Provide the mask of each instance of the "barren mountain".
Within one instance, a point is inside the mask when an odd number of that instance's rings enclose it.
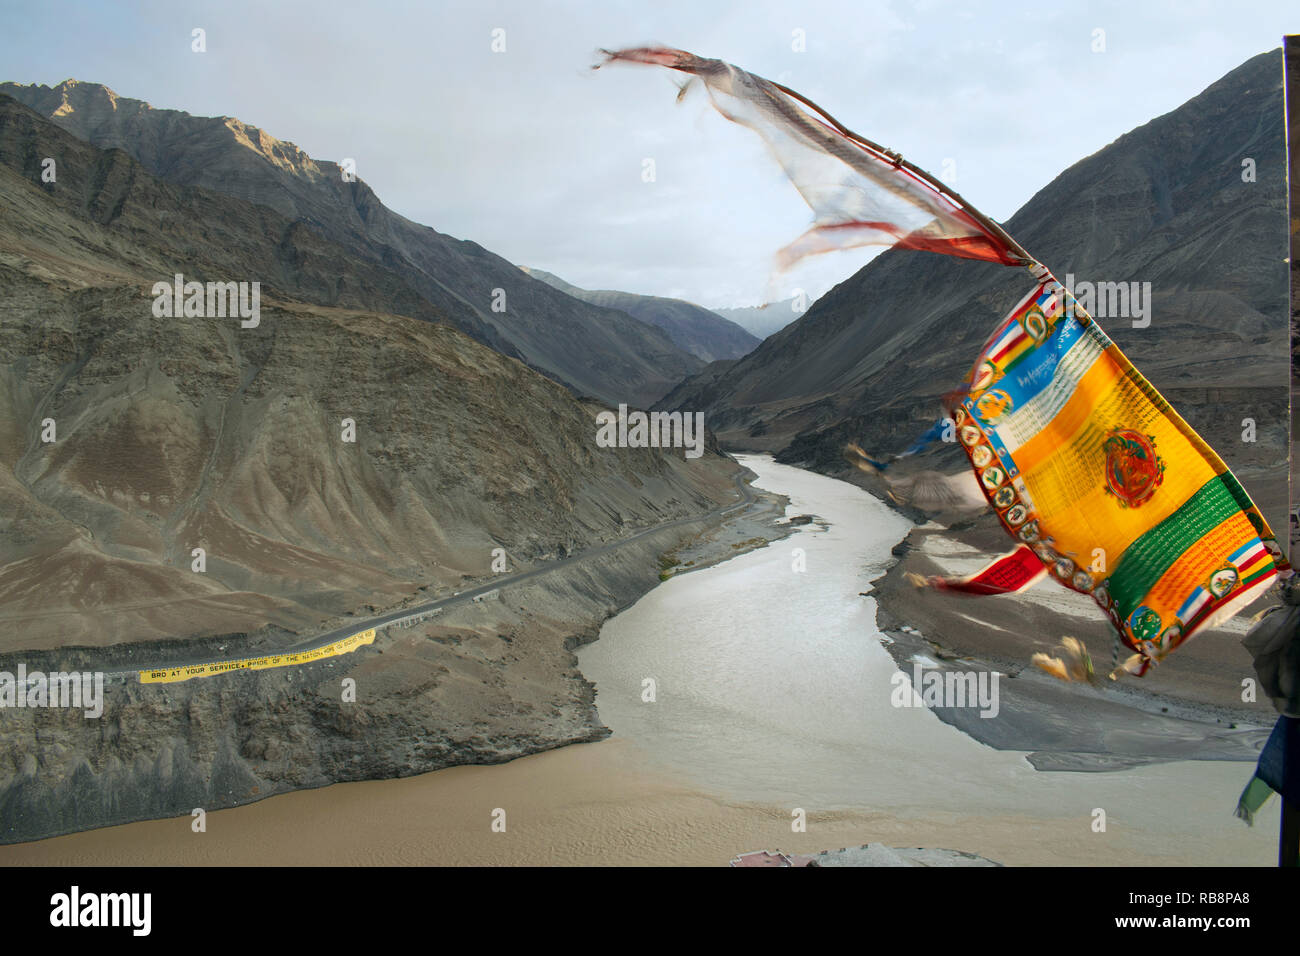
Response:
[[[360,178],[347,178],[338,163],[312,159],[294,145],[230,117],[197,117],[181,111],[154,109],[143,101],[121,97],[103,85],[68,80],[55,87],[0,83],[0,94],[8,94],[75,135],[99,147],[122,149],[157,178],[179,186],[197,186],[255,203],[338,244],[354,256],[395,273],[425,302],[398,313],[408,315],[433,307],[464,332],[504,354],[517,357],[583,395],[640,406],[648,405],[702,364],[660,330],[619,311],[577,301],[524,274],[512,264],[475,243],[446,236],[390,211]],[[260,279],[255,269],[237,278]]]
[[[753,350],[760,340],[743,328],[711,311],[684,300],[606,290],[593,291],[579,288],[552,274],[538,269],[524,268],[525,273],[577,299],[604,307],[622,311],[642,321],[661,328],[668,333],[676,344],[705,362],[738,358]]]
[[[1101,324],[1147,376],[1240,473],[1277,528],[1284,527],[1287,393],[1287,225],[1281,53],[1274,51],[1253,58],[1171,113],[1153,120],[1071,166],[1027,202],[1006,224],[1008,231],[1065,282],[1151,283],[1149,327],[1134,328],[1134,319],[1093,309]],[[725,445],[775,450],[782,459],[833,472],[842,469],[841,450],[850,440],[879,453],[900,451],[941,414],[939,396],[960,382],[993,325],[1033,283],[1023,270],[897,249],[883,254],[818,300],[805,315],[730,366],[712,366],[665,397],[662,407],[702,410]],[[1255,421],[1256,441],[1243,440],[1245,418]],[[1068,153],[1068,124],[1053,141]],[[853,126],[851,108],[833,107]]]
[[[704,511],[732,498],[734,464],[713,454],[688,462],[679,451],[598,448],[594,442],[596,405],[456,330],[407,282],[411,272],[385,268],[264,205],[158,179],[120,150],[94,148],[8,97],[0,97],[0,588],[5,650],[146,640],[254,629],[269,621],[295,630],[367,603],[390,605],[421,587],[449,587],[488,573],[494,547],[506,549],[512,567],[620,537],[630,529]],[[151,287],[177,273],[200,281],[262,276],[260,323],[247,329],[232,317],[158,317]],[[206,571],[192,571],[192,549],[206,551]],[[57,180],[42,181],[46,157],[56,159]]]

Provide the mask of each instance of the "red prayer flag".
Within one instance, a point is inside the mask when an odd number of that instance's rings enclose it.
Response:
[[[808,255],[866,245],[893,246],[1018,266],[1026,262],[1006,241],[899,156],[850,133],[827,114],[780,85],[716,59],[708,59],[672,48],[647,47],[605,52],[607,63],[621,61],[664,66],[697,77],[707,89],[713,104],[725,117],[758,133],[815,214],[813,227],[778,253],[778,268],[783,270]]]

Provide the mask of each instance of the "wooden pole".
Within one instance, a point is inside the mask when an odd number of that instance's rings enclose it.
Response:
[[[1290,35],[1283,38],[1284,64],[1284,92],[1289,206],[1290,338],[1291,372],[1289,409],[1290,431],[1288,499],[1289,556],[1294,566],[1297,554],[1295,545],[1300,535],[1300,524],[1295,523],[1297,478],[1296,443],[1298,425],[1295,407],[1300,387],[1300,363],[1296,354],[1300,348],[1300,236],[1295,228],[1300,221],[1300,35]],[[1282,798],[1279,844],[1279,867],[1300,867],[1300,795],[1290,799]],[[1287,764],[1299,748],[1288,738],[1284,742],[1283,773],[1283,789],[1289,789],[1300,776],[1300,769]],[[1300,721],[1287,721],[1288,737],[1300,728]]]

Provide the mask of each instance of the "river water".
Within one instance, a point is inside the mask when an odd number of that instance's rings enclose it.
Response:
[[[742,459],[760,476],[755,485],[790,496],[789,514],[819,517],[788,538],[711,568],[674,576],[603,627],[599,641],[580,650],[580,670],[597,685],[599,716],[614,732],[612,739],[524,758],[502,766],[456,768],[401,780],[347,784],[275,797],[257,804],[210,814],[208,834],[192,835],[188,819],[146,822],[0,849],[0,863],[680,863],[721,864],[740,851],[774,847],[799,852],[871,842],[962,849],[1012,864],[1272,864],[1277,835],[1275,812],[1251,830],[1231,816],[1252,767],[1242,762],[1182,762],[1100,774],[1036,772],[1020,753],[992,750],[946,725],[925,709],[892,706],[894,663],[880,643],[867,582],[885,570],[909,523],[854,486],[755,457]],[[510,813],[507,834],[491,832],[491,812],[501,806]],[[790,827],[797,809],[808,819],[806,833]],[[1093,828],[1098,809],[1106,811],[1106,831]]]
[[[1193,808],[1206,814],[1207,827],[1229,829],[1231,810],[1252,769],[1249,764],[1204,762],[1146,767],[1120,773],[1045,773],[1034,770],[1020,752],[993,750],[944,723],[923,707],[894,706],[896,665],[882,644],[867,583],[892,562],[890,551],[911,524],[858,487],[760,457],[740,459],[760,476],[755,484],[790,496],[789,515],[814,514],[830,525],[809,524],[785,540],[717,566],[671,579],[603,627],[600,640],[580,651],[580,670],[597,685],[600,717],[616,733],[644,749],[648,763],[738,799],[806,808],[903,813],[1076,815],[1087,820],[1095,807],[1133,823],[1132,807],[1143,806],[1141,825],[1175,834]],[[1189,767],[1205,782],[1192,793],[1179,789]],[[645,679],[655,679],[655,702],[642,700]]]

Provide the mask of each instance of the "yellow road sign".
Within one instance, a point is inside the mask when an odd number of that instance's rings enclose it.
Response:
[[[376,631],[372,628],[354,634],[327,645],[312,650],[227,661],[218,661],[172,668],[139,671],[140,683],[173,683],[201,677],[207,677],[238,670],[260,670],[295,665],[346,654],[361,646],[373,643]]]

